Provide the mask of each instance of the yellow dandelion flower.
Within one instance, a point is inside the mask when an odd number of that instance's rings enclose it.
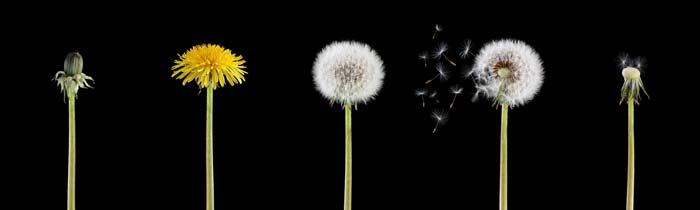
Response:
[[[183,80],[183,85],[195,79],[200,88],[208,88],[210,84],[213,85],[213,89],[224,86],[227,82],[232,85],[240,84],[245,80],[244,75],[248,73],[242,69],[247,68],[242,65],[246,62],[241,55],[236,55],[229,50],[214,44],[204,44],[195,46],[190,49],[183,55],[179,55],[180,60],[175,60],[175,64],[172,68],[173,72],[172,77]]]

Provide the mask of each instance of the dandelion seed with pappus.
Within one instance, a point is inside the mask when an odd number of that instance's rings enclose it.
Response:
[[[446,112],[439,110],[437,110],[432,112],[432,118],[434,119],[435,123],[434,129],[433,129],[432,133],[435,133],[440,124],[441,125],[442,125],[446,123],[448,118],[448,114]]]
[[[456,63],[455,63],[446,56],[445,54],[448,49],[448,45],[446,43],[442,42],[435,48],[435,49],[433,53],[433,58],[436,59],[443,58],[451,64],[451,65],[456,66]]]
[[[442,26],[440,24],[436,24],[434,28],[435,28],[435,31],[432,37],[432,39],[435,39],[436,35],[443,30]]]
[[[454,96],[452,101],[449,107],[451,110],[455,102],[458,95],[462,94],[463,90],[463,88],[461,86],[457,85],[453,85],[450,89],[450,91]]]
[[[428,53],[427,52],[423,52],[419,54],[419,59],[424,61],[424,67],[427,68],[428,58],[429,60],[428,55]]]
[[[471,40],[465,40],[464,43],[460,52],[460,56],[462,59],[466,59],[471,53],[470,51],[471,47]]]
[[[415,95],[419,97],[421,97],[422,103],[422,107],[425,107],[425,101],[424,96],[429,92],[425,89],[419,89],[415,91]]]
[[[447,80],[449,77],[449,73],[445,66],[441,63],[437,63],[439,64],[436,64],[435,68],[438,73],[432,78],[426,81],[425,84],[429,84],[430,83],[434,80],[438,78],[440,78],[442,82],[443,81]]]

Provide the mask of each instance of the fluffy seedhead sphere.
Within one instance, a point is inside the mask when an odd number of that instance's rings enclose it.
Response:
[[[384,69],[383,62],[374,50],[365,44],[353,41],[332,42],[327,46],[318,54],[313,67],[313,75],[316,88],[321,94],[332,102],[336,102],[345,105],[355,105],[359,103],[365,103],[374,97],[381,88],[384,76]]]
[[[543,82],[544,73],[541,61],[538,54],[528,45],[520,41],[505,39],[491,42],[485,45],[479,52],[475,59],[474,66],[470,74],[474,78],[477,91],[477,95],[482,94],[500,104],[507,104],[512,107],[522,105],[532,99],[539,90]]]

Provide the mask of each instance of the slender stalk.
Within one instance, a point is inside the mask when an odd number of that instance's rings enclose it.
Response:
[[[455,63],[449,59],[446,55],[443,54],[442,56],[448,61],[451,65],[456,66],[456,63]]]
[[[68,178],[67,201],[67,210],[75,210],[75,187],[76,149],[76,140],[75,105],[75,94],[68,93],[69,103],[69,130],[68,161]]]
[[[499,202],[499,210],[507,210],[507,156],[507,132],[508,110],[508,104],[504,103],[500,106],[502,106],[501,127],[501,147],[500,154],[501,152],[500,161],[500,181]]]
[[[206,198],[206,210],[214,210],[214,184],[213,145],[213,88],[214,84],[210,84],[207,89],[206,122],[206,191],[207,189]]]
[[[634,187],[635,169],[635,165],[634,158],[635,160],[634,141],[634,97],[629,97],[628,100],[628,161],[628,179],[627,186],[626,209],[629,210],[633,210],[634,202]]]
[[[345,161],[345,181],[344,204],[344,210],[351,210],[352,186],[352,140],[351,142],[352,137],[351,126],[352,122],[351,111],[351,104],[347,104],[345,107],[345,128],[346,138]]]
[[[437,74],[436,76],[426,81],[425,84],[429,84],[430,83],[434,80],[438,78],[440,75],[441,74]]]

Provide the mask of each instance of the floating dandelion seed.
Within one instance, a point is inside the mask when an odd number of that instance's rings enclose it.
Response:
[[[435,90],[431,92],[429,96],[429,98],[434,100],[435,102],[435,103],[439,104],[439,101],[437,97],[438,92],[439,91]]]
[[[494,103],[503,104],[507,104],[512,107],[522,105],[532,99],[539,90],[543,82],[543,68],[538,54],[528,45],[520,41],[514,40],[499,40],[486,44],[475,58],[475,63],[470,74],[474,78],[477,94],[483,94],[489,98],[493,99]]]
[[[454,96],[452,101],[449,107],[451,110],[453,106],[458,95],[463,93],[463,88],[461,86],[457,85],[453,85],[450,89],[450,92],[455,95]]]
[[[419,59],[424,61],[424,67],[427,68],[427,63],[429,58],[428,53],[429,52],[425,51],[419,54]]]
[[[448,49],[448,45],[446,43],[442,42],[434,49],[433,56],[433,58],[438,59],[442,57],[443,58],[451,64],[451,65],[456,66],[456,63],[455,63],[448,58],[445,54],[445,53]]]
[[[471,53],[470,51],[471,47],[471,40],[467,40],[463,42],[462,50],[460,52],[460,56],[462,59],[466,59]]]
[[[439,110],[433,111],[432,116],[432,117],[435,121],[436,122],[433,130],[433,133],[435,133],[439,125],[441,125],[445,124],[448,118],[448,116],[446,112]]]
[[[446,69],[444,65],[442,63],[438,63],[435,68],[438,73],[432,78],[426,81],[425,84],[429,84],[430,83],[434,80],[438,78],[439,78],[444,81],[445,79],[446,81],[449,77],[449,73]]]
[[[435,31],[432,37],[432,39],[436,39],[435,38],[438,32],[441,32],[443,29],[441,25],[437,24],[435,26]]]
[[[425,107],[425,103],[424,96],[429,92],[425,89],[419,89],[415,91],[415,95],[421,97],[422,102],[422,106]]]

